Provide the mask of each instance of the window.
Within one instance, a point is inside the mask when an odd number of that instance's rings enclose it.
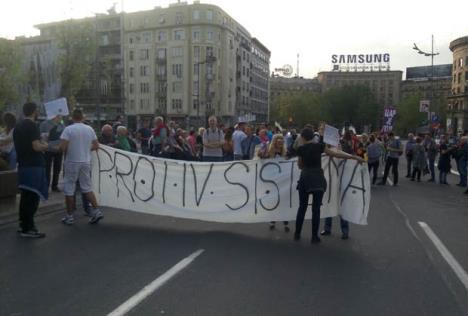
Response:
[[[199,96],[199,83],[198,81],[194,81],[193,84],[193,95]]]
[[[130,67],[129,71],[129,75],[132,79],[134,76],[134,68],[132,67]]]
[[[149,58],[149,49],[141,49],[140,52],[140,60],[148,60]]]
[[[159,65],[158,69],[157,69],[159,77],[160,76],[166,76],[166,65]]]
[[[208,47],[210,46],[206,47],[206,55],[207,57],[214,56],[214,52],[213,47]]]
[[[149,66],[145,66],[144,65],[140,66],[140,76],[149,76]]]
[[[159,50],[158,48],[157,55],[159,59],[165,59],[166,57],[166,49],[162,48],[160,48]]]
[[[107,34],[103,34],[101,37],[101,44],[105,46],[108,45],[109,45],[109,38]]]
[[[173,47],[172,50],[172,57],[183,57],[183,47]]]
[[[149,43],[151,40],[151,33],[149,32],[145,32],[142,34],[143,40],[144,43]]]
[[[459,60],[459,64],[460,68],[464,67],[463,58],[460,58]]]
[[[172,99],[172,109],[181,110],[182,108],[182,100],[180,99]]]
[[[207,34],[207,40],[209,41],[213,41],[213,31],[208,31]]]
[[[134,38],[133,37],[129,37],[129,44],[133,44],[134,40]]]
[[[213,11],[211,10],[207,10],[206,15],[207,20],[211,20],[209,21],[213,20]]]
[[[131,99],[130,102],[130,109],[134,110],[135,108],[135,100]]]
[[[197,61],[199,61],[200,57],[200,47],[198,46],[194,46],[194,59]]]
[[[199,76],[199,72],[200,64],[194,64],[194,68],[193,72],[195,76]]]
[[[198,99],[194,99],[193,102],[193,109],[195,110],[199,108],[199,101]]]
[[[175,93],[181,93],[182,91],[182,82],[178,81],[177,82],[173,82],[172,85],[172,92]]]
[[[134,60],[134,51],[132,50],[130,50],[129,55],[129,60],[132,61]]]
[[[167,39],[167,35],[166,31],[159,31],[158,36],[158,41],[161,42],[166,41]]]
[[[195,10],[192,12],[192,16],[194,20],[198,20],[200,16],[200,14],[199,10]]]
[[[182,24],[183,22],[183,14],[179,12],[177,14],[176,12],[175,23],[176,24]]]
[[[178,78],[182,78],[182,64],[173,64],[172,67],[172,74]]]
[[[200,31],[198,30],[194,30],[193,32],[192,39],[195,41],[199,41],[200,39]]]
[[[185,31],[183,30],[175,30],[174,33],[174,40],[184,40],[185,38]]]
[[[140,83],[140,92],[143,94],[149,93],[149,83]]]
[[[132,94],[134,93],[134,85],[132,82],[129,86],[129,93]]]

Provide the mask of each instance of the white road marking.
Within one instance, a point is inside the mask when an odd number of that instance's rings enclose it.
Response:
[[[451,173],[456,175],[460,176],[459,172],[458,172],[453,169],[451,169]],[[436,166],[434,167],[438,167],[438,164],[437,163],[433,164]]]
[[[464,286],[468,291],[468,274],[453,256],[437,236],[428,225],[424,222],[417,222],[433,243],[439,252],[452,269]]]
[[[140,291],[122,304],[115,310],[108,314],[108,316],[121,316],[126,314],[150,295],[184,269],[190,264],[200,255],[204,252],[204,249],[200,249],[182,260],[162,275],[146,286]]]

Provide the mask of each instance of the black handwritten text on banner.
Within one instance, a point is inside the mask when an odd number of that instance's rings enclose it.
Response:
[[[300,172],[295,159],[287,160],[256,160],[219,163],[204,163],[161,159],[126,152],[102,145],[93,155],[93,183],[95,192],[102,206],[106,206],[151,214],[220,222],[242,222],[246,223],[291,220],[295,220],[298,204],[298,195],[296,187]],[[352,160],[343,160],[322,156],[322,164],[327,182],[327,190],[323,198],[322,217],[340,215],[351,223],[366,225],[370,201],[370,184],[367,166]]]

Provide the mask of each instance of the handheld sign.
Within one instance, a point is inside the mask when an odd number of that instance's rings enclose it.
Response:
[[[52,119],[58,115],[65,116],[69,114],[68,106],[67,105],[66,98],[61,98],[45,103],[44,106],[46,111],[47,117],[47,119]]]
[[[340,139],[339,131],[338,129],[334,127],[329,125],[325,125],[324,134],[324,143],[325,143],[334,147],[336,147],[339,145]]]

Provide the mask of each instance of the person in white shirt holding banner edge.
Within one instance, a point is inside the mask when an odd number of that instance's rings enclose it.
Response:
[[[65,199],[67,208],[67,214],[61,221],[66,225],[72,225],[74,222],[75,194],[77,180],[79,180],[81,190],[92,206],[90,224],[98,223],[104,216],[98,207],[96,198],[92,190],[91,171],[91,151],[97,150],[99,146],[95,132],[91,127],[83,123],[83,114],[81,110],[75,109],[72,114],[73,124],[65,128],[61,136],[61,140],[60,149],[65,153],[64,168],[64,186],[63,191],[65,195]]]

